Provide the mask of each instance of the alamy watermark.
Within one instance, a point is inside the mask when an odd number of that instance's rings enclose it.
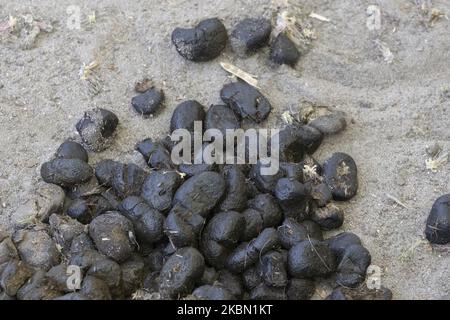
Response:
[[[66,270],[66,275],[68,276],[66,281],[66,285],[69,290],[73,291],[78,290],[81,288],[82,276],[81,269],[79,266],[75,265],[69,265]]]
[[[366,271],[367,278],[366,279],[366,285],[368,289],[373,290],[377,290],[381,289],[381,280],[382,272],[380,267],[376,265],[369,265],[369,266]]]
[[[203,133],[202,121],[194,121],[194,131],[183,129],[174,130],[171,135],[171,140],[177,144],[172,148],[171,157],[172,162],[177,165],[184,164],[255,164],[259,161],[261,165],[260,171],[262,175],[275,175],[279,169],[279,129],[255,129],[251,128],[244,131],[243,129],[226,129],[225,133],[218,129],[208,129]]]
[[[369,30],[373,31],[382,29],[381,28],[381,11],[378,5],[371,5],[367,7],[366,12],[367,18],[366,22],[366,26]]]

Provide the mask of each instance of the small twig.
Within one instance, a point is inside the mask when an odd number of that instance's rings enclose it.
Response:
[[[388,193],[385,193],[387,198],[391,199],[392,200],[404,208],[409,210],[411,208],[409,207],[397,198],[392,195]]]

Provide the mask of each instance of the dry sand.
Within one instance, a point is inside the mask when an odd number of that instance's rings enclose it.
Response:
[[[428,3],[428,8],[437,8],[450,17],[450,3],[446,0],[423,1],[403,0],[328,0],[289,1],[301,6],[304,13],[315,12],[328,18],[330,22],[309,19],[317,38],[294,70],[284,66],[277,68],[268,65],[268,48],[247,59],[237,58],[228,47],[219,59],[206,63],[197,64],[186,61],[178,55],[170,41],[171,31],[177,26],[186,26],[208,17],[219,16],[229,30],[243,17],[271,14],[270,1],[191,1],[172,0],[168,1],[77,1],[16,1],[0,0],[0,21],[7,21],[10,15],[16,17],[29,13],[52,23],[54,31],[39,35],[33,48],[26,50],[20,45],[24,36],[2,40],[0,46],[0,226],[12,228],[15,209],[28,199],[39,177],[39,165],[48,159],[66,137],[76,137],[74,125],[83,112],[95,106],[111,109],[120,117],[120,126],[116,140],[110,149],[100,154],[91,155],[92,162],[105,158],[139,159],[133,148],[138,140],[148,137],[161,137],[168,133],[170,116],[175,106],[183,99],[197,99],[206,106],[220,102],[219,91],[229,78],[219,65],[219,61],[230,62],[259,77],[259,84],[275,108],[266,126],[279,125],[282,112],[298,105],[302,99],[309,99],[344,110],[352,120],[345,132],[327,139],[316,155],[321,162],[335,150],[350,153],[358,164],[360,188],[357,196],[345,205],[346,219],[343,229],[357,233],[371,252],[374,263],[383,269],[382,284],[391,288],[396,299],[437,299],[450,295],[450,252],[432,249],[423,236],[424,224],[433,201],[439,196],[450,191],[450,164],[446,163],[434,172],[425,168],[426,148],[438,142],[445,152],[450,152],[450,93],[445,91],[450,89],[450,22],[445,16],[430,23],[430,13],[423,10],[422,3]],[[134,82],[146,76],[166,92],[165,110],[153,118],[144,119],[134,113],[130,106]],[[366,25],[368,5],[378,5],[381,9],[381,30],[370,31]],[[80,78],[79,69],[95,60],[100,64],[91,77],[101,91],[96,94],[92,92],[92,86]],[[82,18],[80,30],[67,28],[67,7],[74,4],[79,5]],[[389,64],[383,56],[381,46],[390,49],[394,59]],[[397,198],[409,208],[404,208],[388,198],[388,194]],[[95,23],[87,18],[94,10],[96,14]]]

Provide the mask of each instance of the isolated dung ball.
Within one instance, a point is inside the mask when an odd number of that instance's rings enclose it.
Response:
[[[132,98],[131,103],[136,112],[142,115],[147,116],[156,113],[161,106],[163,102],[164,98],[164,94],[162,90],[152,88],[147,91],[136,96]]]
[[[268,44],[268,43],[272,29],[271,23],[269,20],[262,18],[246,18],[238,23],[234,28],[232,32],[230,41],[234,52],[241,56],[252,53],[258,49]]]
[[[76,128],[82,139],[85,144],[94,151],[101,151],[107,148],[119,122],[118,117],[112,112],[108,110],[100,108],[97,108],[92,110],[85,112],[84,117],[77,122]]]
[[[438,198],[434,203],[431,210],[427,220],[426,225],[425,234],[428,240],[432,243],[441,244],[445,244],[450,242],[450,194],[446,194]]]
[[[348,200],[355,196],[358,187],[357,168],[356,164],[352,157],[347,154],[338,152],[340,153],[335,153],[323,163],[323,176],[325,177],[325,181],[330,188],[334,199],[337,200]]]
[[[193,28],[176,28],[172,33],[171,39],[176,48],[177,52],[186,59],[196,62],[208,61],[213,59],[220,55],[220,54],[225,47],[228,39],[226,28],[218,18],[211,18],[202,21]]]

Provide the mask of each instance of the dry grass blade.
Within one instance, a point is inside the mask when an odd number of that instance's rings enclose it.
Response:
[[[419,246],[427,243],[428,242],[422,239],[419,239],[409,247],[404,250],[400,256],[400,261],[404,263],[411,261],[415,254],[416,250]]]
[[[394,196],[388,193],[386,193],[386,197],[393,201],[401,206],[406,209],[410,209],[410,207],[409,207],[397,198]]]
[[[313,12],[311,12],[309,16],[311,18],[312,18],[325,22],[330,22],[331,20],[323,16]]]
[[[255,76],[253,76],[232,64],[224,62],[220,62],[221,67],[228,72],[241,79],[252,86],[258,89],[261,89],[257,86],[258,82],[255,78]]]
[[[96,69],[99,65],[100,64],[96,61],[94,61],[86,65],[84,63],[80,70],[80,79],[83,80],[87,80],[92,73],[94,69]]]
[[[432,171],[433,172],[437,172],[439,168],[443,166],[449,161],[450,157],[450,155],[446,153],[446,154],[439,155],[439,153],[434,157],[425,160],[426,167],[427,169]]]
[[[382,54],[385,62],[389,64],[393,62],[394,58],[394,56],[389,47],[383,42],[379,40],[376,40],[375,42]]]

